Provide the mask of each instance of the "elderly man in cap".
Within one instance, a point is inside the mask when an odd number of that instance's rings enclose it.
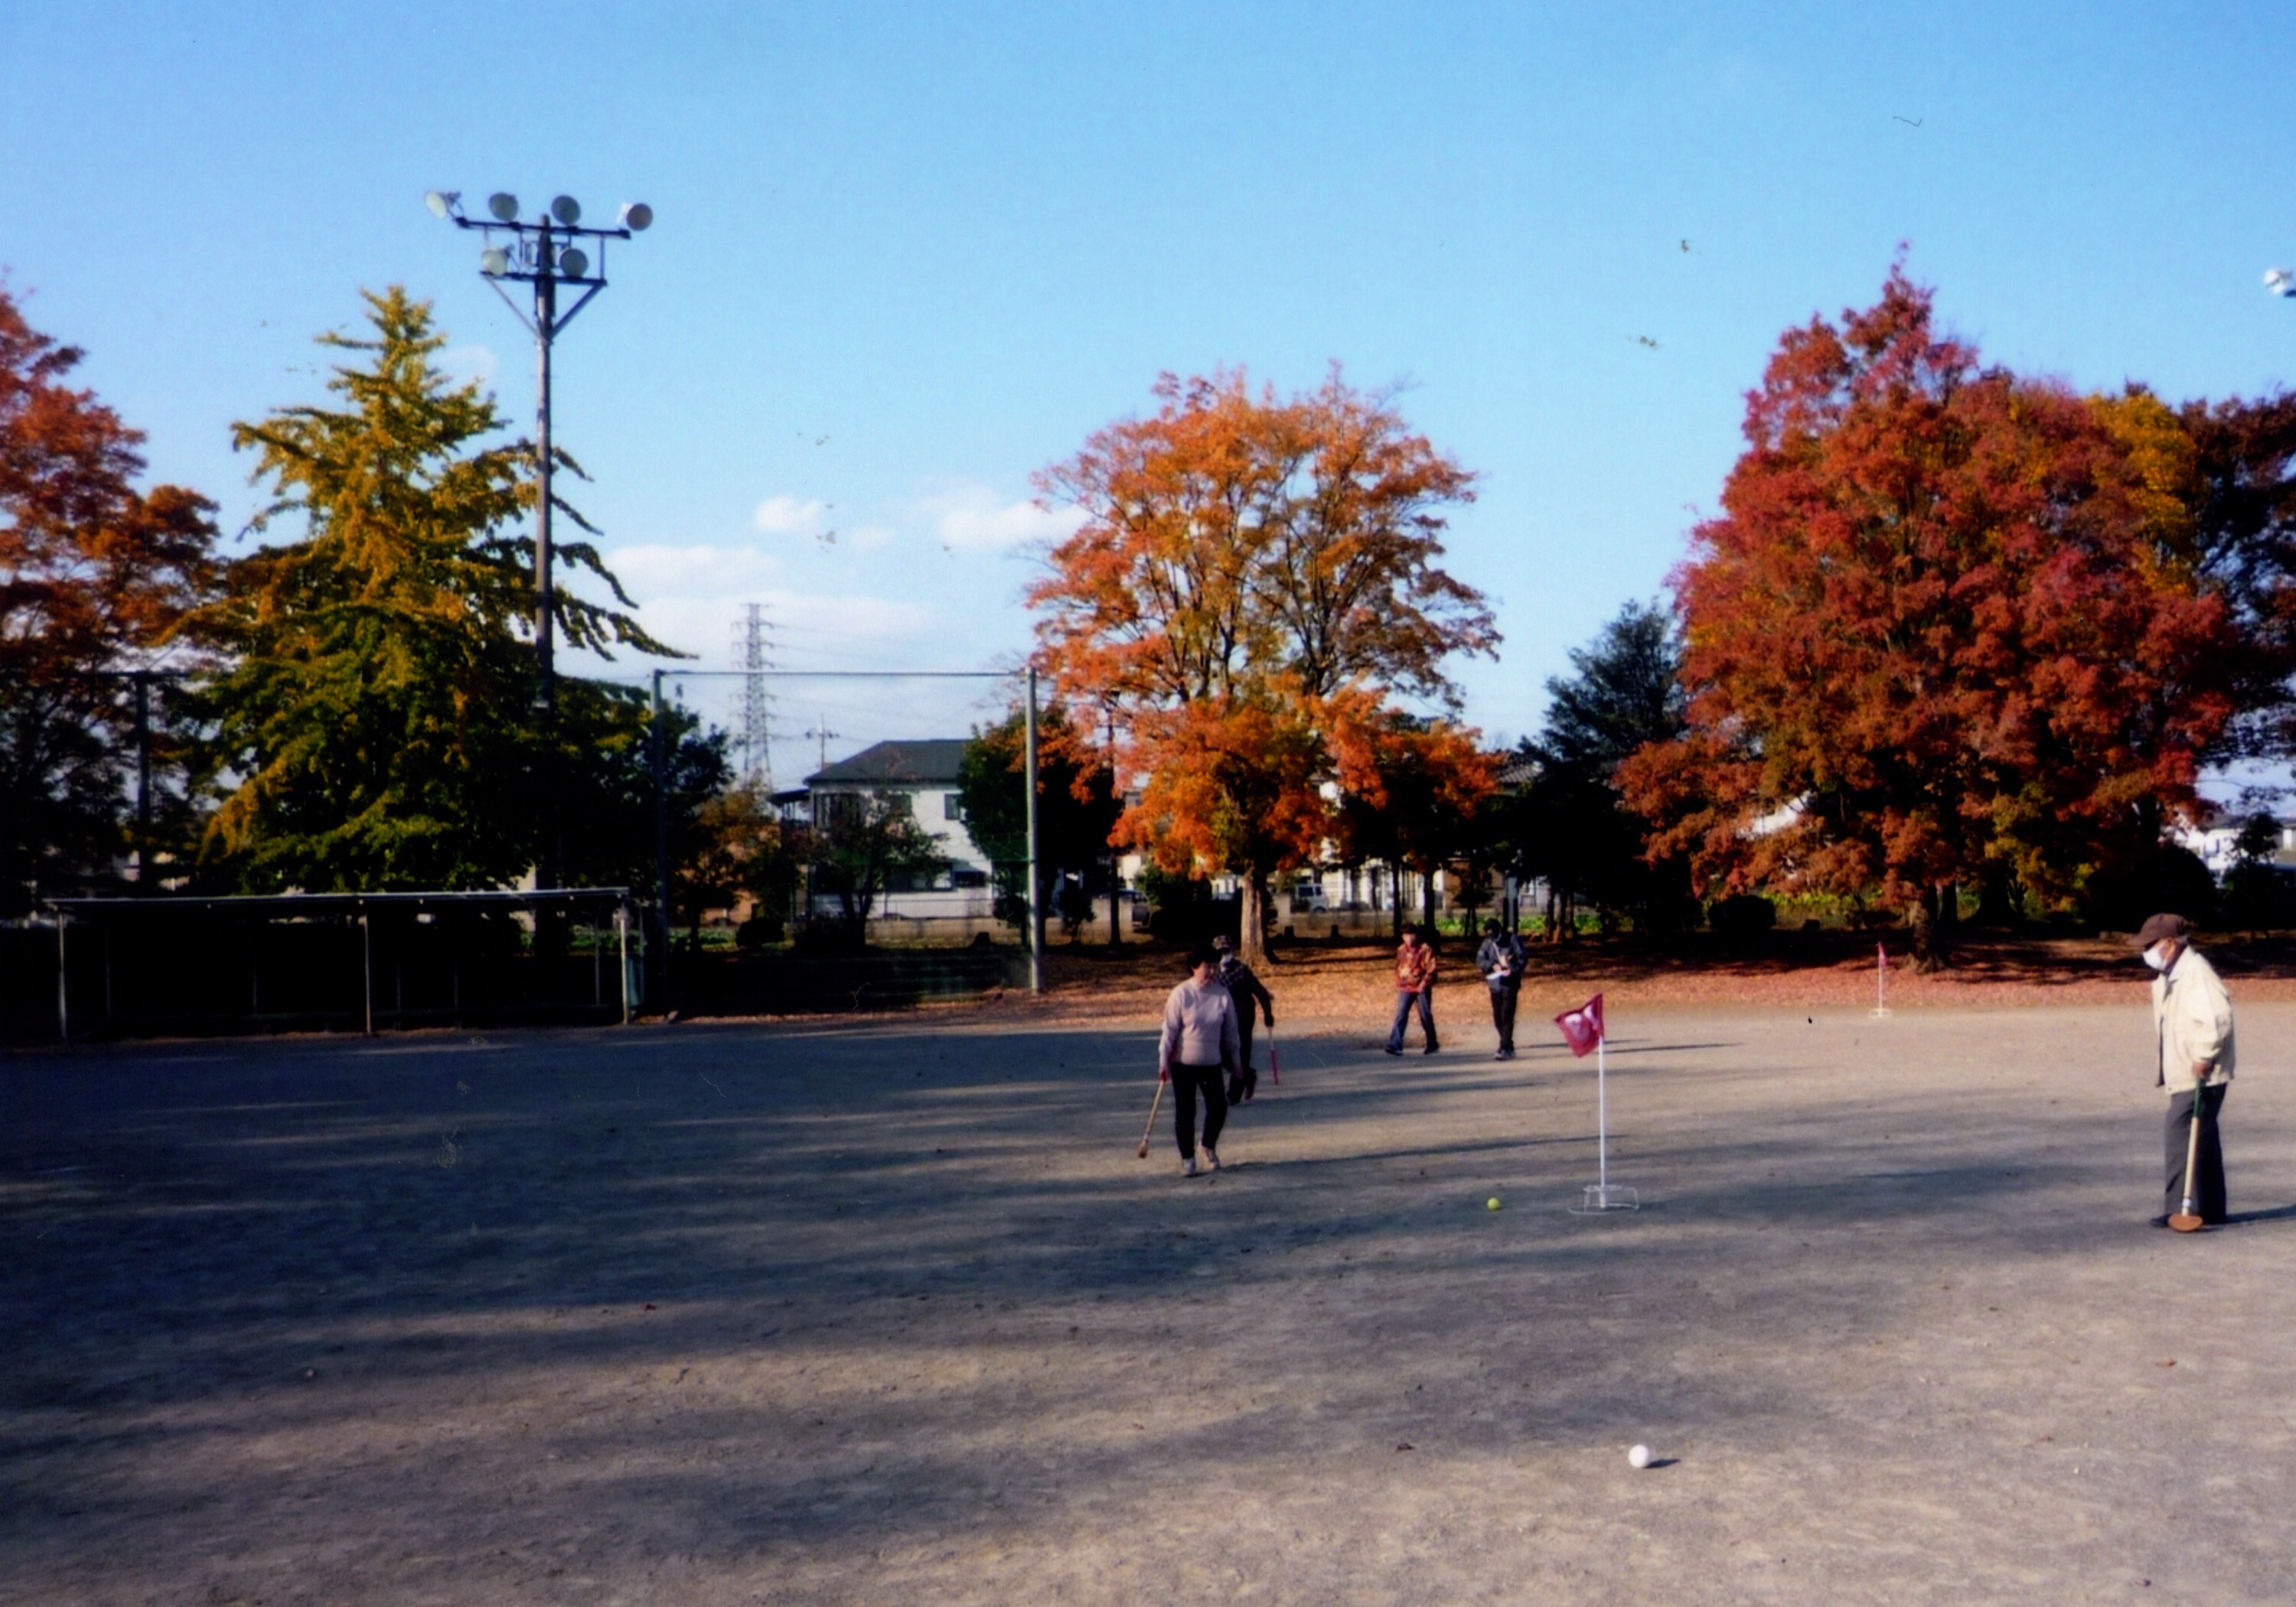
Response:
[[[1240,1040],[1240,1069],[1230,1076],[1226,1095],[1230,1105],[1250,1101],[1255,1096],[1257,1078],[1252,1063],[1252,1048],[1255,1026],[1254,1004],[1271,1031],[1274,1026],[1272,994],[1234,952],[1234,941],[1223,933],[1213,938],[1212,946],[1218,957],[1217,980],[1228,989],[1234,1002]]]
[[[2220,1224],[2226,1217],[2226,1193],[2218,1119],[2235,1066],[2234,1018],[2227,991],[2211,964],[2189,944],[2190,925],[2182,915],[2162,913],[2147,918],[2134,941],[2155,975],[2151,985],[2156,1034],[2156,1086],[2166,1088],[2169,1099],[2164,1133],[2165,1208],[2152,1224],[2164,1228],[2189,1194],[2203,1224]],[[2194,1177],[2189,1188],[2185,1175],[2187,1153],[2194,1154]],[[2190,1144],[2195,1121],[2199,1124],[2197,1149]]]

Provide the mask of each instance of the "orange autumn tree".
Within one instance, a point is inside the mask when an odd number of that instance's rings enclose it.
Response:
[[[1407,697],[1456,713],[1459,695],[1442,668],[1449,654],[1493,652],[1498,636],[1480,595],[1439,568],[1447,509],[1472,500],[1473,476],[1409,430],[1386,397],[1352,390],[1335,368],[1318,389],[1286,399],[1250,390],[1242,372],[1159,380],[1157,413],[1100,430],[1076,456],[1037,477],[1044,501],[1079,509],[1084,524],[1052,551],[1028,601],[1040,611],[1038,661],[1064,700],[1095,714],[1069,722],[1078,731],[1113,722],[1119,770],[1139,788],[1111,838],[1178,872],[1234,873],[1242,890],[1242,941],[1247,958],[1259,959],[1270,878],[1315,858],[1341,829],[1346,797],[1386,803],[1382,766],[1398,742],[1412,742],[1469,802],[1489,792],[1493,777],[1470,732],[1442,717],[1406,734],[1392,728],[1392,700]]]
[[[167,844],[144,838],[131,820],[138,746],[136,701],[129,676],[160,665],[168,632],[217,585],[212,502],[184,488],[163,485],[139,491],[144,437],[89,391],[69,383],[84,354],[34,329],[6,287],[0,284],[0,917],[23,915],[43,897],[111,890],[124,849],[143,857]],[[180,778],[185,725],[174,699],[150,698],[144,730],[163,770]],[[154,783],[150,796],[155,838],[184,832],[193,804],[180,783]]]
[[[1944,961],[1957,885],[1997,869],[2046,897],[2069,897],[2102,869],[2150,851],[2168,808],[2190,802],[2199,765],[2231,713],[2231,635],[2223,601],[2200,578],[2185,498],[2191,456],[2173,416],[2148,398],[2091,398],[1980,364],[1972,348],[1932,332],[1931,294],[1894,269],[1876,306],[1788,332],[1747,406],[1747,448],[1726,482],[1721,515],[1701,524],[1675,584],[1685,631],[1688,733],[1629,757],[1620,775],[1628,802],[1654,823],[1652,854],[1687,853],[1705,890],[1816,890],[1879,898],[1907,910],[1923,965]]]

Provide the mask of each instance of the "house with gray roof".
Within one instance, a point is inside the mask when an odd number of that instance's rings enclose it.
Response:
[[[966,831],[959,786],[961,760],[966,743],[963,739],[884,740],[805,777],[807,812],[816,827],[828,827],[844,812],[862,809],[871,795],[882,793],[904,800],[916,822],[939,842],[939,851],[952,862],[949,869],[926,884],[890,885],[879,905],[879,915],[911,918],[986,918],[990,912],[989,861]]]

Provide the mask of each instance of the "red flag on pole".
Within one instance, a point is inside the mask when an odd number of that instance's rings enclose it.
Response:
[[[1598,993],[1578,1009],[1566,1012],[1554,1018],[1574,1055],[1582,1057],[1595,1050],[1604,1037],[1603,996]]]

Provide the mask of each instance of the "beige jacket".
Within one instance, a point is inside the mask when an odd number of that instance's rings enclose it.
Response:
[[[2226,1084],[2233,1078],[2235,1059],[2234,1018],[2228,994],[2216,971],[2198,952],[2186,946],[2167,972],[2156,975],[2151,985],[2159,1070],[2158,1083],[2172,1095],[2191,1091],[2197,1084],[2192,1070],[2195,1062],[2210,1062],[2210,1086]]]

